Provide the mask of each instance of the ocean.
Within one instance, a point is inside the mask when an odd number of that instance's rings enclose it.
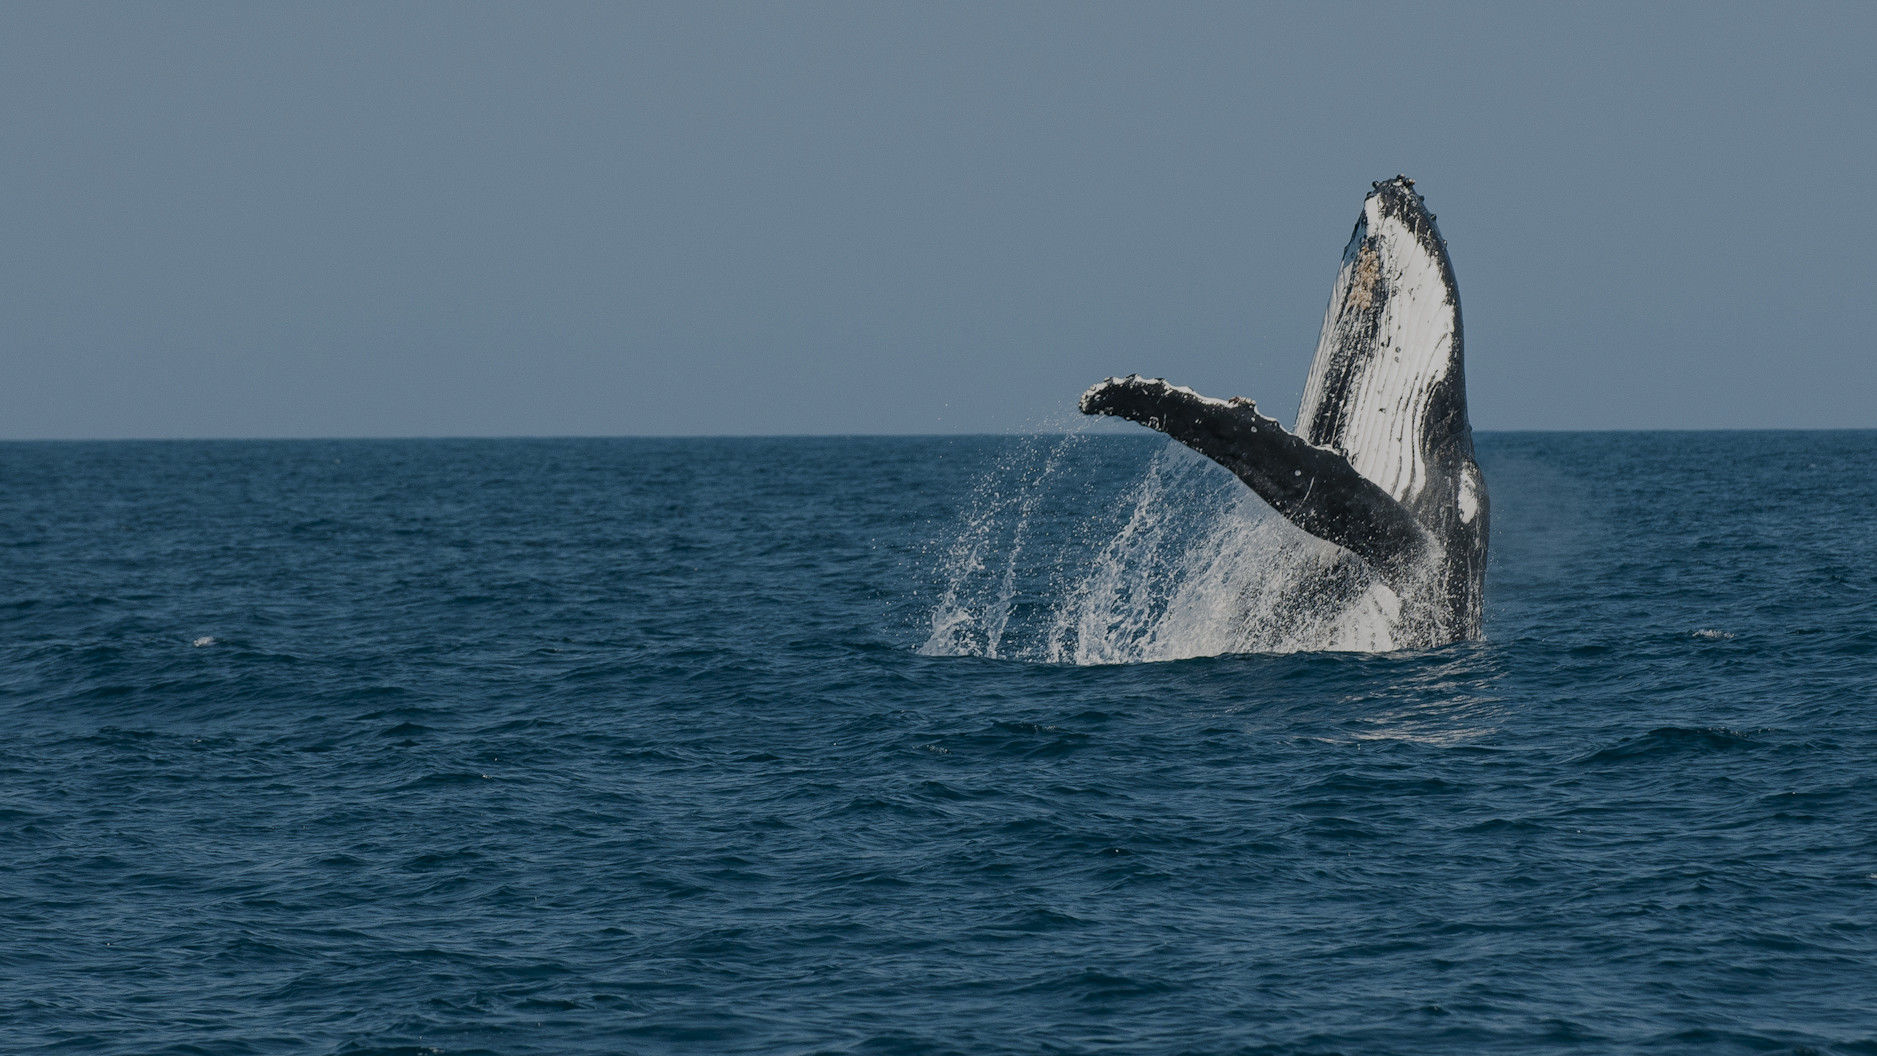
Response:
[[[1476,437],[1493,504],[1485,641],[1419,651],[1390,650],[1386,612],[1362,605],[1280,621],[1259,600],[1310,566],[1312,546],[1214,467],[1145,432],[1036,437],[0,443],[0,1052],[125,1054],[378,1053],[1877,1053],[1877,432],[1483,433]]]

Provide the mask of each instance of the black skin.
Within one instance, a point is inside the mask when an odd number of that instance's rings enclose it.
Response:
[[[1211,400],[1158,379],[1110,378],[1083,396],[1082,412],[1126,418],[1165,433],[1226,467],[1276,510],[1305,531],[1339,546],[1362,561],[1398,594],[1425,642],[1435,644],[1481,637],[1489,502],[1475,461],[1467,416],[1458,292],[1446,247],[1412,180],[1399,176],[1375,183],[1370,197],[1380,215],[1403,223],[1424,253],[1438,262],[1446,296],[1453,309],[1453,330],[1448,367],[1426,394],[1418,432],[1430,477],[1405,504],[1360,475],[1341,453],[1350,386],[1383,355],[1378,328],[1394,291],[1387,269],[1378,269],[1358,293],[1354,285],[1333,311],[1325,333],[1335,351],[1324,368],[1322,398],[1295,435],[1257,412],[1249,400]],[[1361,219],[1343,255],[1346,266],[1378,244]],[[1474,505],[1463,517],[1456,500],[1463,487]]]
[[[1341,454],[1310,444],[1258,412],[1252,402],[1238,398],[1228,401],[1210,400],[1161,380],[1134,376],[1107,379],[1084,394],[1080,407],[1083,414],[1116,416],[1156,429],[1224,466],[1287,519],[1309,533],[1347,549],[1379,572],[1392,585],[1403,584],[1435,548],[1431,535],[1410,512],[1378,486],[1357,472]]]

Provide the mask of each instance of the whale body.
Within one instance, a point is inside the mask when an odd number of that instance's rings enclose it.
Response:
[[[1082,413],[1122,417],[1159,430],[1226,467],[1287,519],[1305,531],[1342,548],[1364,573],[1393,592],[1400,604],[1396,646],[1430,646],[1481,638],[1489,511],[1486,484],[1476,462],[1467,412],[1460,301],[1447,248],[1411,179],[1399,176],[1372,185],[1338,270],[1293,433],[1241,397],[1214,399],[1157,378],[1110,378],[1090,388],[1080,400]],[[1349,569],[1324,570],[1325,581],[1350,583]],[[1304,583],[1300,598],[1320,598],[1324,592]]]

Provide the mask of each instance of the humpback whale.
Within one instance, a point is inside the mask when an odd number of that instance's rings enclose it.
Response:
[[[1412,180],[1401,176],[1373,184],[1342,257],[1293,432],[1243,398],[1214,399],[1157,378],[1107,378],[1081,396],[1082,413],[1121,417],[1156,429],[1226,467],[1275,510],[1307,533],[1337,545],[1357,566],[1320,570],[1326,585],[1303,585],[1300,606],[1354,581],[1379,581],[1400,601],[1397,647],[1437,645],[1482,637],[1482,597],[1488,538],[1488,491],[1474,456],[1465,392],[1460,301],[1447,247]]]

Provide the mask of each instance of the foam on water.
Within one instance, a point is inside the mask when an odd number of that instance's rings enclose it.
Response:
[[[981,482],[957,536],[941,561],[945,587],[930,615],[931,632],[919,652],[1087,665],[1144,662],[1226,654],[1314,651],[1389,651],[1405,645],[1400,599],[1340,549],[1292,526],[1220,468],[1174,443],[1163,446],[1116,502],[1087,510],[1074,530],[1040,541],[1029,525],[1039,508],[1056,506],[1058,491],[1074,492],[1079,483],[1062,470],[1078,437],[1072,436],[1047,446],[1033,440]],[[1041,553],[1038,541],[1055,548]]]

